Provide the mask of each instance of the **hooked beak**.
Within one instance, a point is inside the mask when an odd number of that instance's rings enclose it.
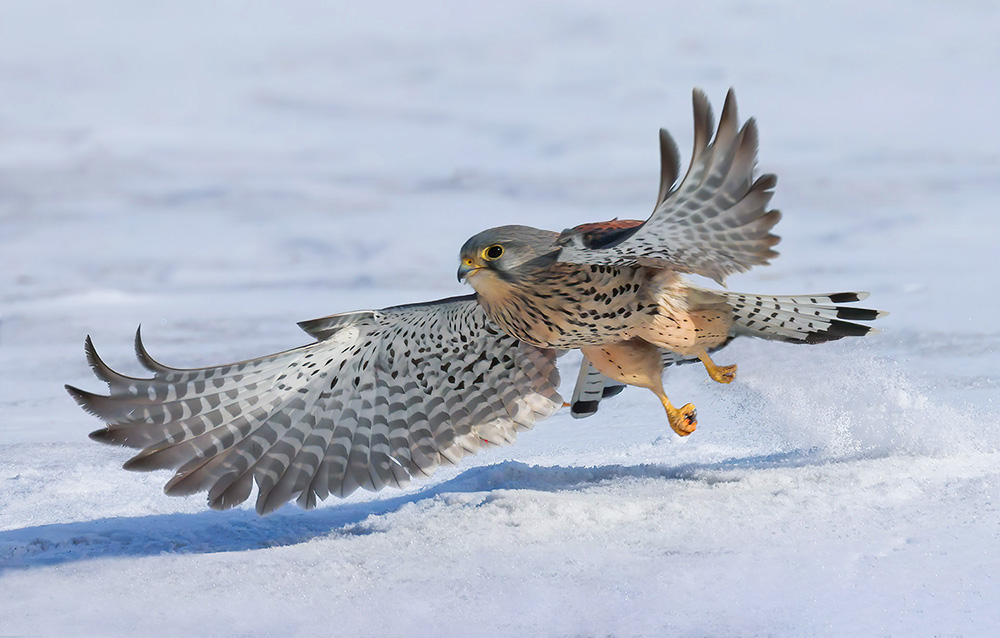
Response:
[[[470,259],[465,259],[459,267],[457,274],[458,281],[461,282],[476,272],[478,272],[482,267],[477,265]]]

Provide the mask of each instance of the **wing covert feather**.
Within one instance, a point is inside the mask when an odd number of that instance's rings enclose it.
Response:
[[[773,248],[780,238],[770,232],[780,218],[780,212],[768,209],[777,177],[769,173],[753,180],[758,148],[758,134],[755,121],[751,119],[739,128],[735,97],[731,89],[727,95],[718,128],[712,139],[714,120],[711,107],[704,93],[696,89],[693,97],[695,129],[692,160],[685,178],[672,190],[668,189],[676,173],[676,159],[673,141],[664,129],[660,134],[661,160],[661,182],[655,210],[646,222],[618,236],[614,242],[597,246],[590,244],[579,227],[563,231],[558,241],[562,248],[558,261],[574,263],[622,266],[643,265],[702,275],[723,283],[727,276],[764,264],[777,255]]]

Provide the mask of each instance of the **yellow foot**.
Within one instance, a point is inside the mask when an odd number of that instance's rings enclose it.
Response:
[[[668,420],[673,430],[680,436],[687,436],[696,430],[697,422],[697,411],[694,405],[689,403],[678,409],[668,410]]]
[[[733,364],[728,366],[715,366],[707,369],[710,376],[713,380],[719,383],[728,384],[732,382],[735,378],[737,369],[737,365]]]
[[[735,378],[737,367],[736,365],[722,366],[717,366],[711,359],[705,350],[701,349],[697,354],[698,358],[702,361],[710,377],[715,381],[719,383],[728,384],[732,382]]]

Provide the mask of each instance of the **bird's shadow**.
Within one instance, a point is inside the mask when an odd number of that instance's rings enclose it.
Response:
[[[43,525],[0,531],[0,571],[64,564],[99,558],[153,556],[165,554],[196,554],[250,550],[301,544],[318,537],[359,535],[373,533],[373,528],[360,524],[370,517],[393,513],[407,505],[449,494],[510,490],[553,492],[581,490],[599,483],[620,478],[650,478],[670,481],[693,480],[713,480],[712,473],[726,470],[805,466],[823,462],[807,449],[783,453],[734,458],[712,463],[695,463],[673,466],[659,464],[611,465],[592,467],[530,465],[512,461],[472,468],[454,478],[421,490],[359,503],[345,503],[308,512],[290,506],[266,517],[260,517],[250,510],[213,511],[110,518]]]

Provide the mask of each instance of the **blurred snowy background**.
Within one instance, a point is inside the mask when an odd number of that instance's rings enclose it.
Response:
[[[994,2],[687,2],[413,3],[6,1],[0,11],[0,635],[478,636],[933,635],[995,636],[1000,629],[1000,379],[997,280],[1000,275],[1000,7]],[[329,501],[312,513],[288,507],[262,520],[248,510],[209,512],[201,496],[178,500],[161,494],[167,474],[131,474],[118,468],[130,454],[86,440],[99,423],[79,410],[62,389],[63,382],[100,390],[83,360],[82,339],[90,333],[109,364],[136,375],[130,336],[141,322],[152,355],[172,366],[197,366],[251,357],[306,343],[295,320],[466,293],[454,280],[457,250],[467,237],[494,224],[523,223],[557,230],[587,221],[648,215],[658,183],[657,128],[667,126],[690,158],[692,86],[704,87],[717,107],[733,85],[744,117],[757,116],[761,130],[760,169],[779,174],[780,256],[772,266],[730,278],[731,289],[777,293],[871,290],[868,306],[890,311],[878,336],[812,348],[736,341],[716,360],[741,366],[736,384],[719,387],[693,366],[668,372],[667,393],[699,407],[700,428],[685,441],[673,436],[653,396],[630,389],[585,422],[560,413],[509,447],[480,455],[408,488]]]

